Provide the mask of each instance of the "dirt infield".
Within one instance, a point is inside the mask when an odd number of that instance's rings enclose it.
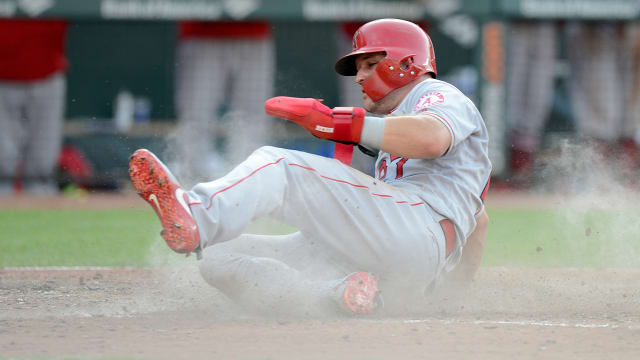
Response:
[[[194,262],[188,261],[184,267],[157,269],[3,269],[0,275],[0,357],[49,359],[54,358],[219,359],[398,359],[425,358],[486,359],[637,359],[640,354],[640,269],[601,270],[555,269],[483,268],[470,288],[456,296],[433,298],[426,303],[424,312],[401,317],[379,315],[368,318],[288,318],[246,313],[201,280]]]
[[[424,303],[424,310],[409,315],[395,316],[382,313],[365,319],[334,316],[320,318],[282,317],[266,314],[252,314],[239,308],[203,281],[198,273],[195,260],[190,258],[180,267],[145,269],[86,268],[80,269],[48,268],[0,269],[0,358],[39,359],[67,358],[80,359],[113,358],[142,359],[406,359],[429,358],[470,359],[640,359],[640,269],[591,269],[481,268],[473,284],[466,290],[430,298]],[[131,193],[121,195],[97,194],[45,199],[22,197],[0,199],[0,208],[146,208],[146,204]],[[552,206],[558,199],[526,194],[497,194],[489,194],[488,205],[493,208]]]

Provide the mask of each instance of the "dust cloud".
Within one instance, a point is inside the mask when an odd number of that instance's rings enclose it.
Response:
[[[222,115],[218,121],[213,120],[205,126],[199,129],[187,123],[178,123],[177,127],[163,138],[166,146],[159,156],[171,170],[178,179],[183,187],[190,188],[198,183],[211,181],[223,176],[245,159],[255,150],[266,145],[276,145],[280,141],[291,138],[285,121],[268,118],[264,115],[252,116],[242,111],[228,111]]]
[[[617,152],[598,142],[583,139],[573,140],[563,139],[556,150],[546,156],[544,168],[541,172],[538,191],[552,193],[559,201],[559,205],[553,209],[559,228],[563,233],[559,237],[559,241],[566,241],[576,255],[595,256],[598,260],[596,265],[603,267],[617,267],[640,266],[640,184],[638,170],[630,168],[625,154]]]

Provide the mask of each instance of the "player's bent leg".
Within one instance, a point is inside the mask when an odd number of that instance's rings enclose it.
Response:
[[[466,286],[470,284],[482,261],[484,247],[486,243],[486,239],[489,223],[489,218],[485,210],[476,218],[477,226],[469,237],[462,251],[461,260],[452,271],[446,274],[446,281],[451,282],[459,286]]]
[[[333,299],[333,289],[337,283],[333,280],[310,280],[299,271],[280,261],[271,258],[251,256],[246,254],[227,251],[221,244],[217,244],[203,249],[203,259],[200,263],[200,271],[203,278],[207,283],[216,288],[237,304],[248,310],[268,314],[283,314],[299,316],[325,316],[335,313],[337,306]]]
[[[202,249],[213,249],[219,244],[238,238],[253,219],[268,215],[277,218],[307,234],[313,234],[314,239],[333,252],[340,261],[351,264],[342,277],[354,271],[368,271],[376,274],[386,283],[388,278],[403,278],[410,289],[419,288],[416,293],[423,293],[422,289],[434,280],[445,259],[444,236],[442,229],[425,203],[410,191],[393,187],[343,165],[335,160],[301,152],[271,147],[261,147],[227,175],[214,181],[196,185],[189,194],[196,200],[191,208],[200,230]],[[211,285],[223,288],[232,284],[243,284],[242,288],[259,283],[256,279],[265,279],[267,271],[245,272],[232,264],[242,263],[264,270],[275,263],[267,261],[241,261],[236,259],[209,266],[210,271],[217,271]],[[282,277],[275,277],[298,290],[306,285],[305,279],[300,279],[281,271]],[[286,287],[278,291],[248,290],[253,295],[268,292],[290,300],[297,298]],[[238,281],[228,276],[240,276],[254,281]],[[231,267],[238,269],[224,273],[222,269]],[[263,295],[262,298],[278,299],[272,295]],[[340,280],[335,280],[331,289],[331,293]],[[229,289],[225,293],[235,293]]]
[[[204,251],[203,260],[200,264],[200,271],[205,281],[222,292],[235,302],[251,310],[292,314],[319,315],[335,314],[339,312],[360,315],[370,314],[382,303],[375,276],[364,272],[351,273],[345,277],[328,258],[315,256],[309,252],[310,248],[304,238],[298,233],[284,236],[258,236],[246,234],[237,239],[207,247]],[[296,267],[296,261],[290,262],[292,256],[299,256],[306,253],[305,263],[315,263],[311,272]],[[275,240],[273,246],[269,246],[267,240]],[[269,256],[277,253],[279,259]],[[297,248],[308,248],[298,252]],[[256,244],[257,249],[249,245]],[[327,276],[318,276],[319,272]],[[335,280],[336,273],[340,278]],[[318,252],[323,250],[315,248]]]
[[[199,252],[200,238],[198,228],[189,208],[189,199],[187,194],[182,188],[166,166],[152,153],[145,149],[138,149],[130,158],[129,172],[132,183],[138,194],[154,209],[162,224],[161,234],[170,248],[179,253],[190,253],[194,251]]]
[[[239,253],[255,257],[263,257],[278,260],[299,271],[307,278],[325,280],[338,279],[353,271],[349,265],[341,262],[336,258],[336,254],[326,247],[323,243],[318,241],[312,236],[305,236],[299,231],[284,235],[270,235],[244,234],[233,240],[215,244],[216,251]]]

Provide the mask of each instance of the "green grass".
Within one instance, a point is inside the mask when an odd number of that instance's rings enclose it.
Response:
[[[0,211],[0,266],[145,266],[146,253],[155,239],[150,233],[157,221],[153,212],[141,210],[30,210]]]
[[[489,209],[488,213],[491,220],[483,261],[484,265],[498,266],[509,265],[519,266],[608,267],[640,267],[640,214],[636,211],[625,210],[620,212],[595,210],[557,210],[543,209],[539,210]]]
[[[15,266],[138,266],[162,265],[179,262],[182,258],[171,251],[160,236],[160,224],[154,212],[146,209],[93,210],[89,209],[51,210],[0,210],[0,267]],[[284,233],[292,231],[291,228],[273,222],[261,221],[251,225],[248,231],[267,233]]]
[[[0,210],[0,267],[13,266],[144,266],[180,263],[183,258],[170,251],[159,235],[160,225],[154,213],[148,210],[101,210],[76,209],[72,210]],[[595,267],[640,266],[640,229],[639,214],[630,212],[620,213],[591,211],[562,213],[550,210],[517,210],[489,209],[491,221],[484,258],[484,265],[497,266],[584,266]],[[252,224],[249,231],[264,233],[285,233],[293,230],[270,220]]]

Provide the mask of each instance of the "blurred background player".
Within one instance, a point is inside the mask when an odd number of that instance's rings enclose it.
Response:
[[[568,70],[568,97],[571,103],[573,124],[580,139],[593,147],[604,157],[612,157],[610,163],[616,167],[622,166],[625,171],[636,171],[638,167],[638,76],[638,28],[634,23],[592,22],[571,22],[562,27],[552,22],[538,21],[518,21],[510,24],[509,38],[507,112],[511,126],[510,137],[511,185],[528,187],[535,177],[533,165],[539,153],[546,122],[550,115],[555,88],[554,83],[557,43],[562,39],[566,44]],[[559,38],[561,28],[565,38]]]
[[[511,131],[509,136],[510,146],[510,165],[512,173],[512,181],[520,184],[529,182],[531,178],[535,156],[539,149],[545,124],[551,111],[552,99],[554,95],[554,83],[556,56],[557,27],[553,22],[517,21],[509,24],[507,67],[508,74],[507,109],[507,118],[511,126]]]
[[[638,166],[640,161],[639,158],[638,144],[640,144],[640,24],[634,22],[627,25],[625,29],[626,46],[629,50],[628,64],[629,68],[629,78],[627,90],[628,98],[626,109],[628,116],[628,122],[635,125],[635,132],[633,135],[633,142],[625,146],[631,149],[628,152],[632,159],[632,166]]]
[[[271,97],[273,93],[275,66],[273,37],[268,22],[181,22],[179,26],[179,38],[177,46],[176,85],[176,104],[178,121],[177,148],[177,158],[181,160],[177,171],[187,183],[210,178],[227,170],[226,163],[237,163],[270,138],[272,126],[263,110],[264,99]],[[225,114],[226,144],[222,152],[224,157],[216,157],[213,146],[214,142],[220,135],[215,132],[223,114]]]
[[[48,20],[0,20],[0,194],[13,194],[14,184],[19,180],[25,193],[40,195],[48,195],[58,193],[54,173],[62,142],[66,88],[65,72],[67,68],[65,45],[67,25],[66,21]]]
[[[568,57],[570,66],[569,91],[577,131],[587,142],[592,142],[598,152],[605,158],[610,158],[612,163],[624,166],[628,170],[637,170],[637,155],[638,114],[636,110],[638,98],[637,26],[628,23],[600,22],[573,22],[567,26],[567,39]],[[624,160],[618,164],[616,160]]]

